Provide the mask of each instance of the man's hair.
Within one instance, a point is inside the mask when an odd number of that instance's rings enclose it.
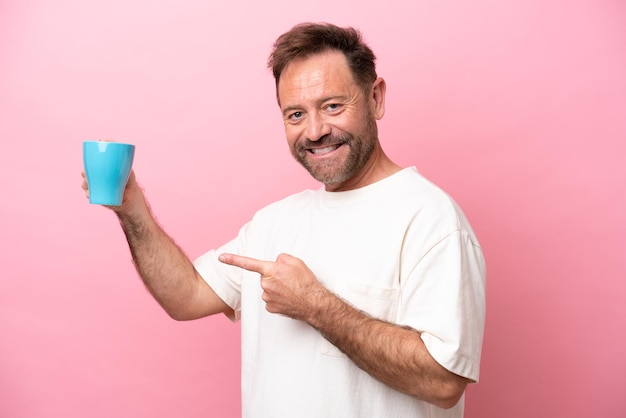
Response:
[[[365,92],[377,78],[375,67],[375,56],[372,50],[365,44],[359,31],[351,27],[342,28],[328,23],[302,23],[295,26],[287,32],[278,37],[268,60],[268,67],[272,70],[277,90],[281,74],[288,64],[295,60],[305,58],[329,50],[336,50],[342,52],[346,58],[355,81]]]

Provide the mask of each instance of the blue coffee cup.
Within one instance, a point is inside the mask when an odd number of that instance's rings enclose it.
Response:
[[[89,200],[91,204],[96,204],[112,206],[121,206],[125,187],[129,177],[134,157],[135,146],[131,144],[102,141],[83,141],[83,161],[89,189]]]

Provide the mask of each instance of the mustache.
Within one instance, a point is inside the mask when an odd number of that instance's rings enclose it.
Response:
[[[298,149],[304,151],[311,148],[320,147],[334,146],[344,144],[349,144],[352,139],[350,135],[340,135],[326,134],[316,141],[312,141],[307,139],[299,144]]]

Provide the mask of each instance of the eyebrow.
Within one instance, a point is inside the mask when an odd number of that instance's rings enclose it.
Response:
[[[348,99],[346,96],[342,95],[336,95],[334,96],[330,96],[324,97],[317,101],[317,103],[324,103],[330,101],[347,101]],[[290,113],[290,112],[299,110],[303,108],[303,106],[299,105],[290,105],[282,109],[282,115],[285,116]]]
[[[282,111],[282,115],[285,116],[293,111],[295,111],[301,109],[301,107],[299,106],[293,105],[285,107]]]

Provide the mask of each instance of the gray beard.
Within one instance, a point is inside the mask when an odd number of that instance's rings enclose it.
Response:
[[[372,156],[377,141],[375,137],[366,140],[360,139],[356,139],[351,135],[345,135],[336,137],[329,135],[315,142],[316,146],[322,147],[328,144],[343,144],[349,148],[349,154],[345,161],[338,167],[330,162],[327,164],[313,164],[307,159],[308,153],[305,148],[310,144],[303,144],[296,149],[292,150],[292,154],[297,161],[318,181],[327,185],[331,185],[344,182],[355,176],[362,169]],[[373,131],[368,130],[369,134]]]

